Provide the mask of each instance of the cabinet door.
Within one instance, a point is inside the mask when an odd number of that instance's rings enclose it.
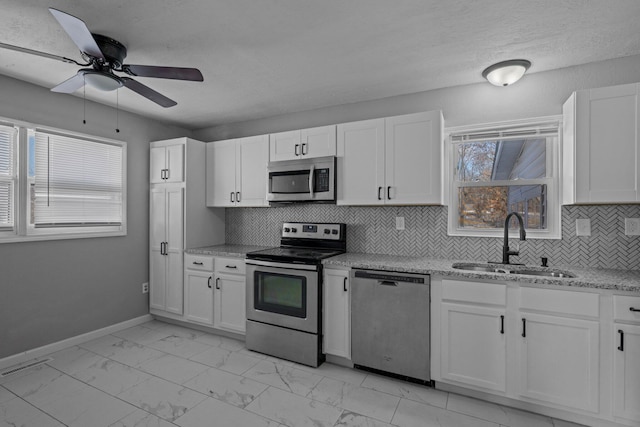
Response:
[[[289,160],[299,158],[301,151],[301,135],[300,130],[282,132],[269,135],[269,144],[270,148],[269,161]]]
[[[385,123],[386,139],[385,162],[385,178],[387,197],[387,204],[442,204],[441,173],[442,115],[437,111],[387,118]]]
[[[599,409],[598,401],[599,367],[599,322],[528,313],[521,313],[519,326],[521,329],[517,340],[519,368],[519,395],[536,400],[597,413]]]
[[[480,306],[446,303],[441,303],[441,378],[490,390],[502,392],[506,392],[506,346],[504,316],[506,310]]]
[[[183,313],[183,277],[184,221],[184,189],[180,186],[173,186],[166,189],[166,243],[166,260],[166,311],[181,314]]]
[[[212,272],[197,271],[186,269],[184,278],[186,299],[185,304],[185,317],[189,320],[210,325],[213,325],[213,301]]]
[[[164,183],[164,174],[163,172],[166,168],[166,147],[162,146],[158,147],[150,147],[150,183]]]
[[[239,140],[239,161],[237,174],[238,180],[236,188],[237,192],[236,199],[238,206],[265,206],[269,204],[266,199],[267,183],[267,167],[269,152],[269,146],[268,135],[262,135],[253,137],[243,138]]]
[[[185,144],[177,144],[177,145],[166,146],[166,165],[167,171],[164,182],[184,182],[184,156]]]
[[[150,307],[152,308],[164,310],[166,306],[166,258],[163,254],[164,243],[166,235],[166,191],[164,186],[152,186],[150,193],[150,276]]]
[[[618,324],[614,324],[614,332],[616,339],[615,345],[614,366],[614,378],[613,393],[614,415],[623,418],[636,421],[640,421],[640,326],[636,325]]]
[[[206,149],[207,164],[206,179],[207,206],[214,207],[227,207],[235,205],[236,179],[236,140],[227,140],[212,142],[207,144]]]
[[[244,334],[246,329],[246,282],[244,276],[236,275],[216,274],[215,283],[214,299],[215,303],[214,318],[214,327],[238,333]]]
[[[349,271],[325,269],[324,273],[323,296],[323,347],[324,353],[351,359],[351,339],[350,332],[351,328],[350,315],[350,294]]]
[[[384,119],[376,119],[337,125],[337,204],[348,205],[382,205],[386,196],[386,192],[384,180],[384,156],[385,126]]]
[[[637,84],[630,84],[578,92],[576,108],[577,113],[576,122],[576,202],[605,203],[616,203],[635,202],[640,200],[640,146],[639,142],[640,122],[640,105]]]
[[[314,157],[335,156],[336,154],[336,128],[335,124],[330,126],[319,127],[301,130],[300,153],[302,157],[310,158]]]

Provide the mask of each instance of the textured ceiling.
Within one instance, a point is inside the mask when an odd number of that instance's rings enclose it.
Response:
[[[640,0],[480,0],[107,0],[0,0],[0,42],[81,60],[76,47],[47,9],[51,6],[83,19],[92,32],[107,35],[125,44],[129,50],[125,63],[200,68],[206,80],[202,83],[143,78],[135,78],[179,103],[167,110],[125,89],[118,90],[119,108],[148,117],[194,129],[312,109],[440,88],[482,82],[481,71],[492,63],[520,57],[532,61],[531,73],[631,55],[640,54]],[[0,73],[50,88],[74,75],[78,66],[0,48]],[[116,93],[86,90],[86,98],[115,107]],[[74,96],[84,96],[80,89]]]

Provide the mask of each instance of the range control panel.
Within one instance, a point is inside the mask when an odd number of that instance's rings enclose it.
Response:
[[[282,230],[282,237],[293,238],[326,239],[324,240],[340,240],[341,238],[340,232],[341,228],[341,224],[329,223],[295,223],[283,223]]]

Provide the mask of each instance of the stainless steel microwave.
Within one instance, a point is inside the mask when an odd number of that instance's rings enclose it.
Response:
[[[307,158],[284,161],[270,162],[267,169],[268,173],[268,180],[267,199],[271,204],[301,202],[312,202],[333,203],[336,199],[336,157]]]

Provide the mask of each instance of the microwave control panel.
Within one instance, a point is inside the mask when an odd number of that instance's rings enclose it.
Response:
[[[330,191],[330,185],[329,168],[324,168],[322,169],[316,169],[314,172],[314,192],[325,192]]]

